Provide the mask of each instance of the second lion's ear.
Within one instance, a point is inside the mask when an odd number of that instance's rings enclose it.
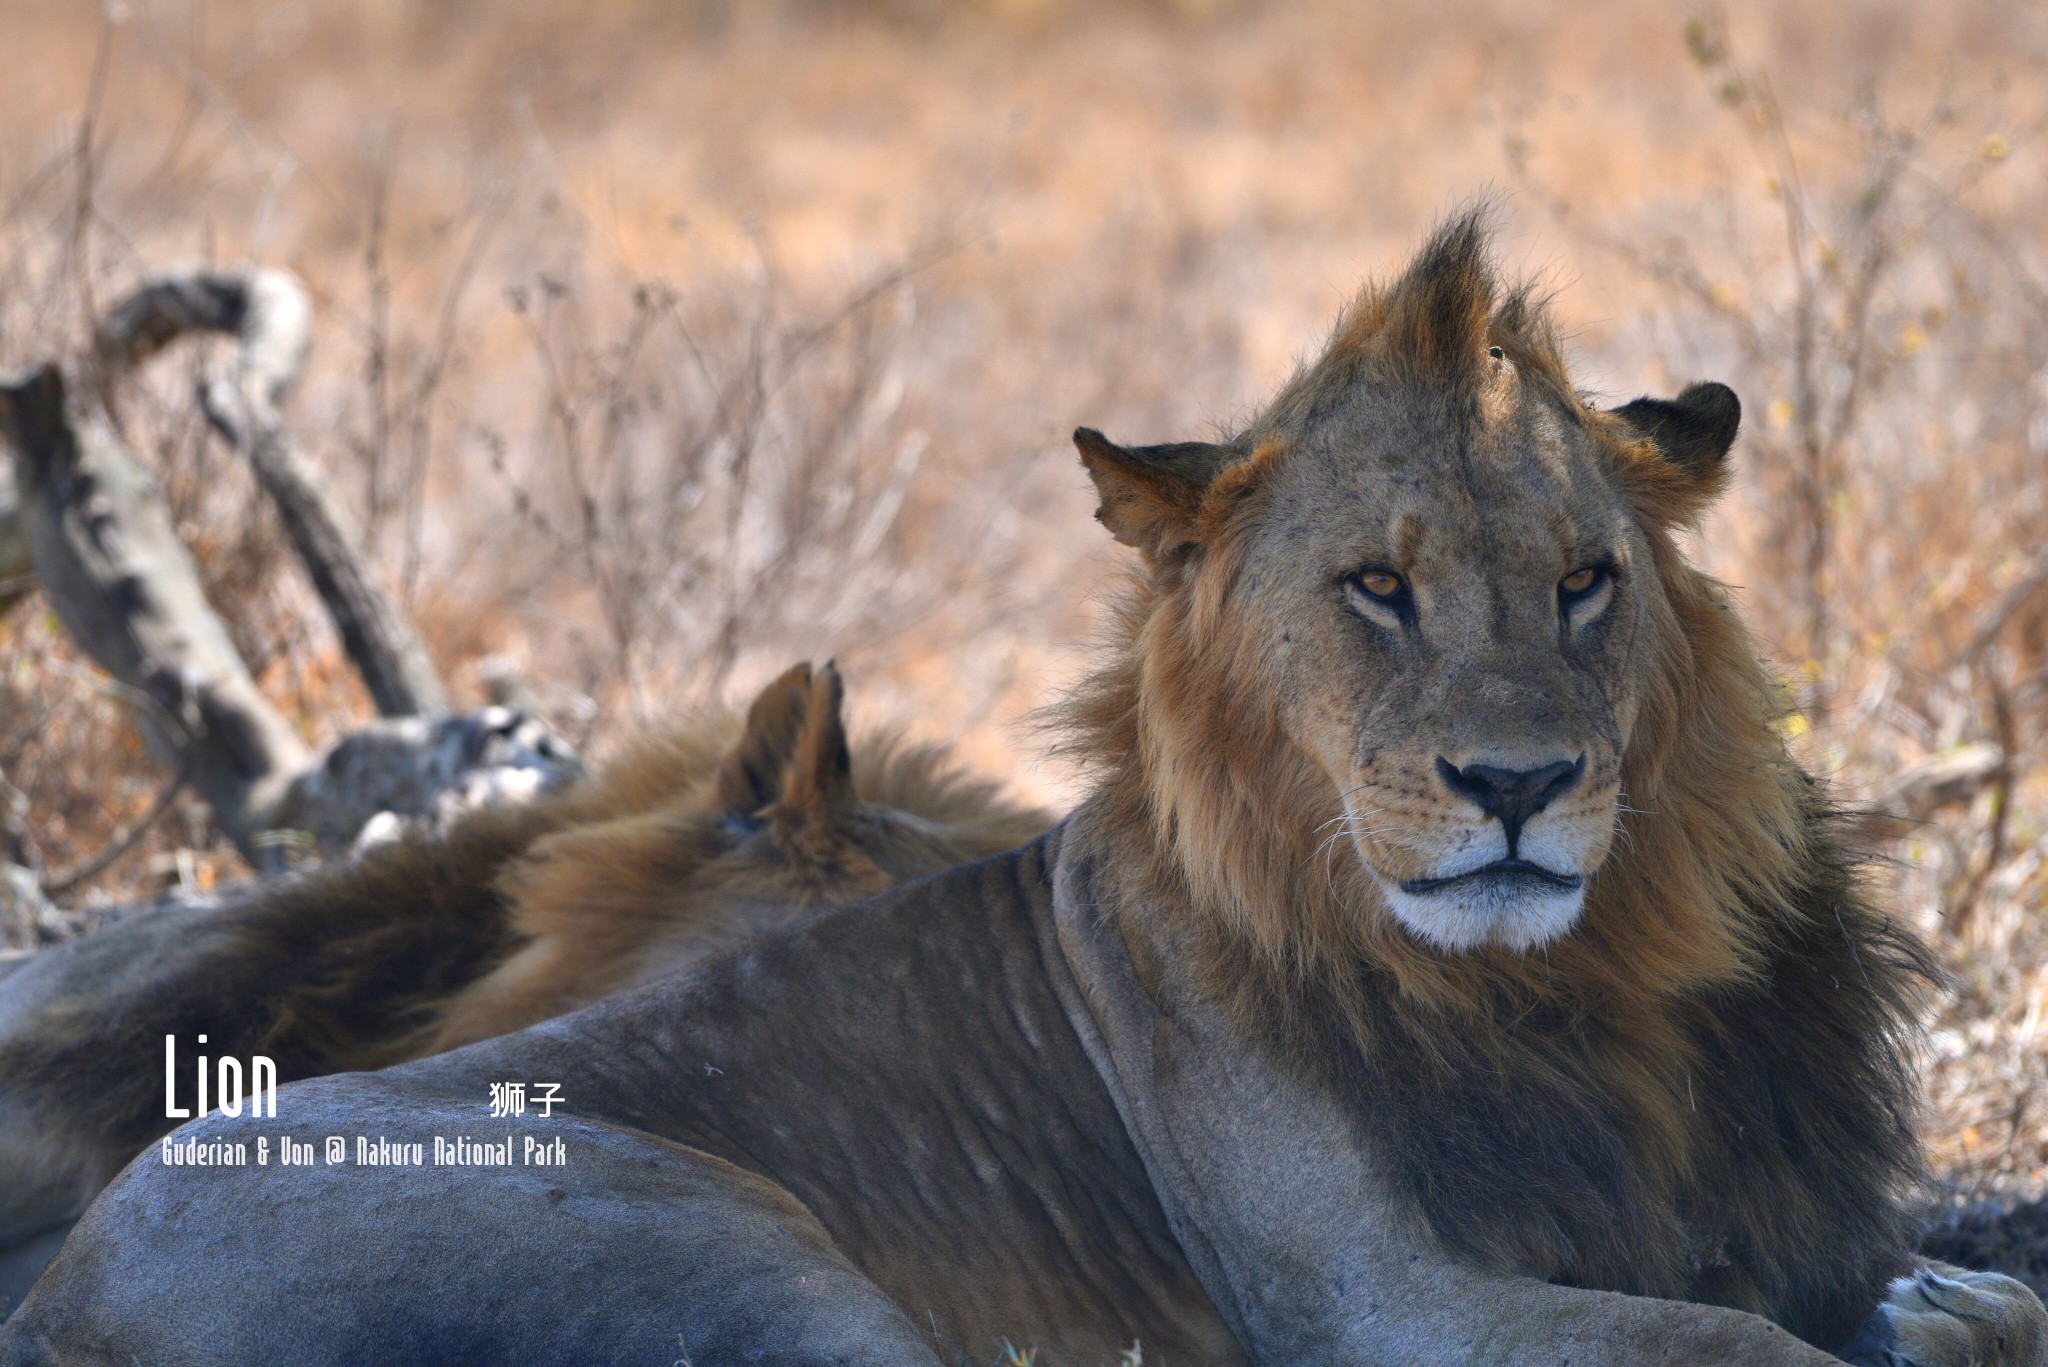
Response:
[[[1122,447],[1092,428],[1077,428],[1072,439],[1098,491],[1097,517],[1119,541],[1138,549],[1154,567],[1175,560],[1195,544],[1198,519],[1205,492],[1217,473],[1232,461],[1236,453],[1228,446],[1191,442],[1142,447]]]
[[[718,775],[718,799],[724,812],[734,815],[752,815],[776,800],[783,788],[785,773],[803,738],[813,707],[814,679],[812,667],[806,663],[794,666],[765,687],[752,703],[739,741],[724,759]]]
[[[843,720],[843,683],[834,663],[814,670],[808,663],[792,667],[763,689],[750,708],[741,738],[724,760],[718,776],[718,797],[722,810],[732,816],[765,817],[787,845],[804,845],[803,853],[816,858],[815,842],[836,840],[840,823],[859,805],[852,775],[852,759]]]
[[[1690,385],[1674,399],[1639,398],[1612,411],[1638,438],[1647,440],[1658,452],[1657,469],[1631,469],[1631,482],[1646,515],[1666,524],[1686,523],[1698,517],[1724,491],[1730,475],[1729,452],[1739,430],[1741,406],[1736,394],[1724,384],[1707,382]]]
[[[852,777],[852,762],[843,719],[843,683],[834,663],[828,661],[809,681],[802,723],[791,749],[770,814],[772,822],[786,840],[835,840],[841,822],[859,805]]]

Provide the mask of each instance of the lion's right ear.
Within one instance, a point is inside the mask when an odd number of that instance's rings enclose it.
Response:
[[[1725,490],[1730,474],[1729,452],[1739,430],[1742,405],[1728,386],[1707,381],[1690,385],[1674,399],[1639,398],[1612,411],[1637,437],[1648,440],[1660,458],[1653,469],[1635,468],[1629,471],[1631,488],[1646,516],[1670,526],[1695,520]]]
[[[782,774],[770,819],[785,842],[821,858],[823,851],[838,842],[841,823],[859,805],[852,777],[852,759],[843,719],[843,683],[835,665],[829,661],[810,680],[802,723]]]
[[[1078,428],[1072,440],[1097,489],[1100,502],[1095,515],[1119,541],[1138,549],[1153,566],[1173,561],[1195,544],[1198,519],[1205,493],[1215,475],[1236,457],[1232,447],[1194,442],[1138,447],[1119,446],[1094,429]]]

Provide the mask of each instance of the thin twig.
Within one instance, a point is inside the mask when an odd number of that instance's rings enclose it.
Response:
[[[147,811],[128,829],[97,853],[71,868],[40,880],[42,895],[53,900],[104,872],[137,847],[145,836],[170,809],[187,784],[192,772],[191,751],[187,751],[187,759],[165,783]]]
[[[1979,903],[1980,896],[2004,858],[2013,788],[2018,727],[2008,690],[1995,669],[1983,669],[1985,687],[1991,699],[1995,732],[2000,751],[2000,762],[1992,777],[1992,802],[1989,831],[1989,846],[1985,859],[1956,897],[1944,922],[1944,930],[1950,936],[1959,938],[1966,930]]]
[[[94,196],[96,179],[95,142],[111,58],[114,12],[111,6],[102,10],[85,107],[79,124],[74,151],[76,175],[74,208],[68,243],[70,272],[77,292],[80,316],[89,331],[99,317],[93,294],[91,265],[89,259],[89,228],[95,217]]]

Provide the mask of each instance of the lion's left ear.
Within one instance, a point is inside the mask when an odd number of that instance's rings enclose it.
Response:
[[[763,689],[752,702],[740,738],[721,763],[717,781],[717,796],[722,810],[729,815],[751,816],[775,800],[782,790],[784,773],[799,745],[810,716],[815,682],[812,666],[804,662],[790,668]]]
[[[1192,442],[1136,447],[1119,446],[1094,429],[1080,427],[1072,437],[1101,500],[1095,515],[1119,541],[1138,549],[1154,568],[1180,558],[1198,542],[1198,522],[1206,491],[1218,473],[1235,460],[1238,453],[1229,446]]]
[[[1628,470],[1629,484],[1646,516],[1670,526],[1693,521],[1724,491],[1731,473],[1728,455],[1739,429],[1741,410],[1739,399],[1728,386],[1713,382],[1691,384],[1674,399],[1639,398],[1610,412],[1655,448],[1659,458],[1654,469],[1635,465]]]

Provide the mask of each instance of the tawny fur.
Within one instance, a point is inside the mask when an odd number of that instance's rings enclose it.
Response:
[[[905,880],[1020,845],[1052,823],[1049,814],[1005,803],[997,786],[961,773],[941,750],[879,736],[850,751],[843,729],[839,677],[829,667],[813,678],[808,668],[792,671],[761,695],[743,727],[725,718],[688,735],[648,738],[628,747],[579,799],[578,819],[543,837],[497,877],[519,946],[504,963],[442,1004],[430,1026],[401,1045],[404,1056],[435,1052],[517,1029],[649,979],[822,906],[845,904]],[[735,826],[759,825],[751,841],[735,841]],[[716,766],[701,763],[706,752],[726,755]]]
[[[1712,502],[1726,469],[1682,470],[1621,419],[1597,410],[1572,388],[1541,305],[1525,290],[1502,294],[1485,259],[1483,224],[1474,216],[1445,228],[1398,283],[1368,288],[1342,317],[1329,346],[1245,433],[1221,447],[1205,484],[1126,478],[1128,462],[1081,447],[1105,492],[1103,518],[1150,557],[1114,620],[1108,663],[1054,717],[1099,773],[1098,810],[1147,861],[1160,903],[1187,905],[1208,990],[1300,1066],[1362,1093],[1361,1113],[1446,1242],[1485,1263],[1611,1289],[1728,1304],[1768,1315],[1815,1342],[1839,1342],[1894,1273],[1907,1246],[1896,1199],[1920,1175],[1903,1047],[1933,968],[1923,949],[1876,909],[1824,790],[1789,754],[1780,725],[1785,703],[1721,585],[1684,562],[1672,533]],[[1362,385],[1425,391],[1451,425],[1488,426],[1489,363],[1520,379],[1516,398],[1589,435],[1615,499],[1627,500],[1647,539],[1657,584],[1638,625],[1635,723],[1621,760],[1619,829],[1572,932],[1533,952],[1490,947],[1448,955],[1393,923],[1363,869],[1328,837],[1342,819],[1329,777],[1285,732],[1273,643],[1246,623],[1253,532],[1266,513],[1266,487],[1298,441]]]
[[[1901,1050],[1925,958],[1870,905],[1820,792],[1784,751],[1775,690],[1717,588],[1677,557],[1671,530],[1719,486],[1741,405],[1713,385],[1599,415],[1572,392],[1528,299],[1495,300],[1477,221],[1460,220],[1346,318],[1330,351],[1234,442],[1127,449],[1077,433],[1109,529],[1147,560],[1098,675],[1067,714],[1099,772],[1092,796],[1042,840],[755,938],[716,961],[554,1023],[385,1071],[316,1079],[288,1090],[293,1124],[421,1139],[467,1123],[490,1079],[579,1078],[575,1111],[524,1122],[573,1146],[568,1166],[464,1186],[403,1164],[354,1175],[133,1164],[106,1193],[0,1340],[0,1362],[278,1361],[315,1344],[333,1363],[420,1355],[422,1343],[484,1361],[666,1360],[680,1337],[698,1361],[942,1363],[1030,1351],[1053,1365],[1142,1356],[1172,1363],[1824,1367],[1855,1340],[1859,1363],[2043,1367],[2048,1314],[2010,1279],[1914,1281],[1877,1304],[1910,1260],[1895,1197],[1916,1168]],[[812,731],[790,810],[755,819],[809,858],[828,848],[806,812],[846,786]],[[1550,774],[1574,777],[1516,824],[1473,794],[1474,773]],[[1403,612],[1358,600],[1379,566],[1424,587]],[[1563,590],[1593,555],[1611,571],[1598,607],[1577,615]],[[205,1142],[261,1136],[265,1122],[214,1117],[185,1131]],[[750,801],[770,768],[743,746],[728,789]],[[1447,947],[1443,926],[1470,913],[1469,953]]]
[[[714,712],[635,738],[594,775],[549,800],[471,813],[447,834],[413,833],[351,861],[241,890],[112,991],[86,967],[42,991],[43,1005],[0,1034],[0,1097],[20,1142],[0,1138],[0,1247],[80,1208],[141,1146],[170,1129],[162,1094],[164,1036],[177,1036],[179,1076],[190,1077],[196,1054],[273,1057],[283,1081],[387,1065],[517,1029],[701,959],[758,932],[950,866],[1020,845],[1045,829],[1051,817],[1005,799],[998,786],[962,772],[941,749],[876,735],[850,750],[842,724],[840,676],[832,667],[792,669],[765,689],[746,718]],[[109,952],[147,926],[104,930]],[[39,969],[31,962],[8,987],[23,992]],[[61,1173],[34,1155],[47,1148],[65,1155]]]

